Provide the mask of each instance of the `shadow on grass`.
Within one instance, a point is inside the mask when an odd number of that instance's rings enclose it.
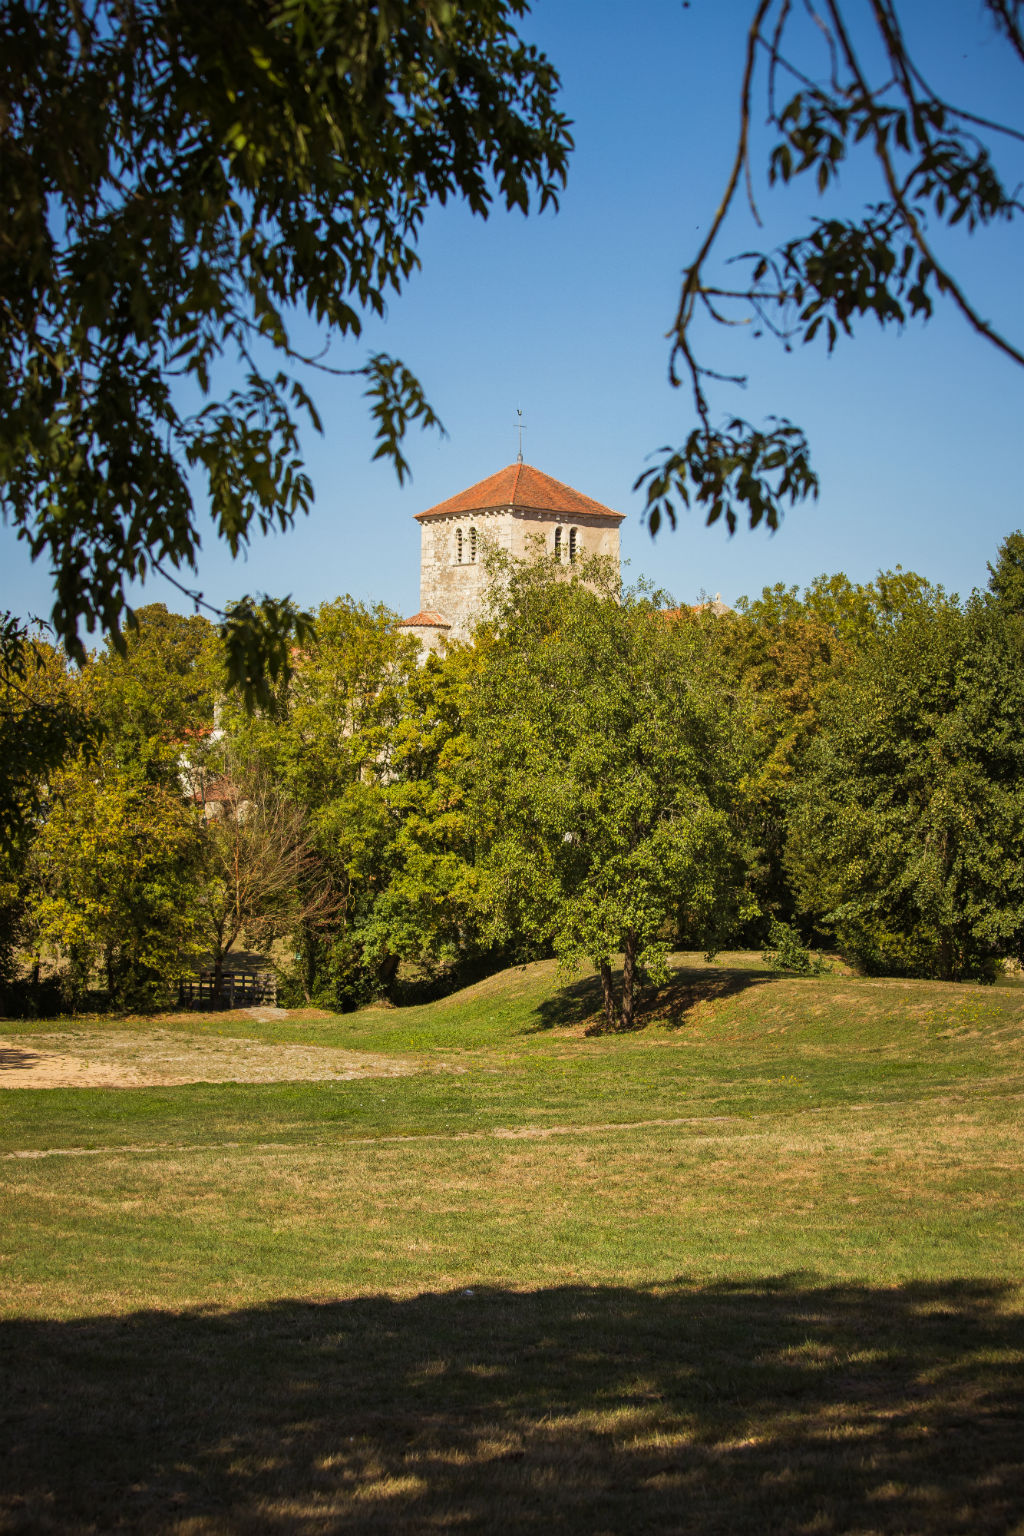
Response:
[[[693,1009],[702,1003],[726,999],[780,977],[766,969],[728,969],[709,965],[705,967],[690,967],[677,971],[663,987],[643,986],[636,1004],[633,1031],[640,1030],[655,1023],[670,1027],[683,1027]],[[587,1023],[587,1035],[611,1033],[604,1018],[600,980],[595,974],[568,985],[538,1005],[536,1012],[538,1020],[532,1032]],[[614,973],[616,997],[620,996],[621,970]]]
[[[889,1289],[820,1286],[797,1277],[748,1284],[643,1288],[569,1287],[526,1293],[490,1289],[397,1300],[376,1297],[319,1305],[286,1301],[224,1314],[145,1314],[69,1322],[13,1321],[0,1326],[0,1529],[6,1532],[132,1531],[259,1536],[330,1532],[522,1531],[712,1533],[1010,1533],[1024,1514],[1023,1322],[997,1284],[917,1284]]]
[[[40,1058],[37,1052],[10,1047],[2,1047],[0,1051],[0,1075],[11,1071],[28,1070],[35,1066]]]

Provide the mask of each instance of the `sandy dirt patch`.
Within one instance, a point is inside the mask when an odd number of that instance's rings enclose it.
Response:
[[[338,1081],[408,1075],[425,1069],[423,1063],[402,1058],[324,1047],[284,1043],[271,1044],[240,1038],[199,1038],[158,1030],[145,1032],[81,1031],[18,1036],[17,1040],[0,1040],[0,1089],[70,1087],[142,1087],[207,1082]]]

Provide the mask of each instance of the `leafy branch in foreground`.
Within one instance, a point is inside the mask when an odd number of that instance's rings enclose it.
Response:
[[[219,627],[223,648],[228,687],[240,691],[246,709],[274,707],[275,696],[272,681],[286,682],[290,676],[294,649],[309,642],[314,632],[313,616],[296,608],[289,599],[279,600],[264,596],[258,603],[248,596],[229,606]]]
[[[372,0],[116,0],[23,0],[0,9],[0,515],[54,572],[54,633],[75,661],[84,659],[83,629],[117,635],[129,613],[125,586],[152,573],[196,572],[202,510],[235,555],[272,526],[285,531],[313,500],[299,449],[299,422],[321,430],[316,408],[294,370],[311,367],[364,378],[381,455],[407,473],[399,445],[409,423],[440,427],[415,377],[398,361],[377,353],[361,366],[339,368],[303,354],[292,334],[298,318],[314,323],[328,342],[359,338],[365,314],[381,316],[419,264],[416,241],[428,206],[458,196],[484,218],[495,200],[524,210],[557,202],[571,144],[553,67],[515,33],[525,0],[430,0],[382,5]],[[252,685],[284,652],[270,623],[271,651],[263,653],[258,626],[242,647]],[[236,639],[255,606],[248,598],[227,625]]]
[[[758,431],[736,417],[721,432],[701,427],[693,429],[682,450],[663,449],[663,460],[640,476],[637,485],[647,485],[647,522],[652,534],[658,532],[663,514],[675,527],[674,496],[687,508],[693,502],[706,510],[706,524],[711,525],[724,516],[730,533],[736,531],[738,502],[746,504],[752,529],[763,520],[773,531],[778,525],[780,499],[788,496],[791,501],[817,493],[817,481],[809,463],[807,445],[802,433],[788,421],[775,422],[767,433]]]
[[[829,350],[863,318],[871,315],[884,327],[932,317],[938,297],[951,302],[977,334],[1018,365],[1024,365],[1024,348],[985,319],[937,248],[934,232],[961,226],[971,232],[1014,219],[1024,206],[997,169],[991,144],[996,137],[1024,143],[1024,128],[978,115],[943,99],[925,80],[903,33],[895,0],[867,0],[867,19],[851,24],[852,4],[837,0],[795,7],[791,0],[758,0],[746,41],[737,144],[722,199],[696,256],[684,273],[678,309],[671,331],[670,381],[689,386],[699,423],[681,449],[662,448],[658,463],[639,477],[635,488],[646,487],[648,524],[654,534],[665,517],[674,527],[677,505],[705,507],[709,524],[724,516],[731,532],[745,514],[751,526],[777,527],[785,509],[818,494],[807,441],[799,426],[773,418],[767,430],[734,418],[723,431],[712,422],[708,388],[711,381],[746,382],[709,368],[697,355],[694,338],[697,321],[755,326],[755,334],[771,333],[787,347],[824,338]],[[810,176],[819,195],[834,187],[844,162],[859,148],[873,158],[880,194],[856,218],[814,218],[809,229],[770,252],[745,252],[750,278],[731,287],[718,286],[706,273],[723,226],[744,185],[755,220],[750,142],[757,84],[764,78],[768,127],[778,135],[768,155],[769,186]],[[1019,61],[1024,62],[1024,24],[1019,0],[982,0],[997,32]],[[794,61],[809,55],[800,17],[825,54],[817,79]],[[875,77],[862,60],[869,56],[881,60]],[[784,80],[797,86],[789,97],[779,95]]]

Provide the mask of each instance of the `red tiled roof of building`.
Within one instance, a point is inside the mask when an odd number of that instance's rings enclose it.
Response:
[[[422,610],[411,617],[400,621],[399,627],[412,626],[426,626],[442,628],[451,628],[451,623],[435,610]]]
[[[621,521],[624,515],[601,504],[526,463],[516,462],[455,496],[416,515],[418,520],[440,516],[508,507],[552,512],[570,517],[578,515],[597,516]]]
[[[716,594],[715,600],[661,610],[666,618],[676,620],[681,618],[684,614],[690,615],[708,612],[719,618],[734,611],[731,607],[722,601],[720,594]]]

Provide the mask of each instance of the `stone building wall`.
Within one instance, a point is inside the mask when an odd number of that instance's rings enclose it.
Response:
[[[451,625],[450,638],[467,639],[481,614],[487,578],[483,557],[487,544],[522,560],[533,558],[542,551],[554,555],[556,530],[561,530],[561,559],[569,560],[571,532],[575,529],[575,546],[578,551],[610,558],[618,569],[620,554],[619,524],[611,518],[579,512],[565,515],[516,507],[454,514],[441,514],[421,521],[421,609],[441,612]],[[460,562],[459,534],[462,538]]]

